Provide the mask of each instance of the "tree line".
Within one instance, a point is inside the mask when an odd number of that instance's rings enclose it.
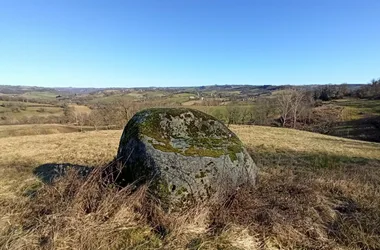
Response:
[[[376,79],[372,79],[370,83],[366,85],[361,87],[357,92],[357,96],[360,98],[373,99],[380,99],[380,78]]]
[[[282,90],[275,95],[266,97],[259,97],[249,106],[241,106],[233,102],[226,106],[226,111],[224,114],[218,109],[211,114],[228,124],[248,124],[272,126],[288,127],[312,131],[326,133],[331,129],[333,125],[341,119],[342,112],[341,108],[328,105],[320,106],[320,99],[316,99],[315,92],[311,90],[306,90],[302,88],[290,88]]]

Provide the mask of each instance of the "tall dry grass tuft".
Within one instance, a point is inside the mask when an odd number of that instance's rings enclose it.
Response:
[[[379,177],[364,178],[362,174],[352,174],[348,168],[344,168],[340,171],[323,169],[315,172],[299,172],[295,169],[278,167],[262,169],[259,184],[255,187],[243,187],[230,202],[215,208],[212,218],[213,224],[216,228],[226,230],[231,225],[237,225],[248,228],[250,235],[256,235],[256,244],[263,249],[380,249],[380,191],[379,187],[380,181]],[[379,174],[379,168],[374,173]]]
[[[18,209],[22,212],[15,225],[8,233],[8,238],[5,242],[1,242],[5,248],[20,249],[61,249],[65,248],[74,249],[117,249],[125,245],[132,246],[157,246],[158,242],[151,230],[143,213],[135,212],[143,209],[147,188],[143,186],[133,192],[130,186],[121,189],[104,182],[103,168],[96,168],[85,178],[73,170],[69,170],[65,176],[57,180],[51,185],[45,185],[40,189],[25,203],[21,204]]]

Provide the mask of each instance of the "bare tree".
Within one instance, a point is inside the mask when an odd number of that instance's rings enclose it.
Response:
[[[312,109],[313,99],[311,95],[306,93],[306,91],[298,89],[292,88],[294,89],[289,89],[284,91],[278,96],[277,100],[278,108],[280,111],[282,126],[285,127],[289,122],[293,128],[297,128],[297,122],[299,119],[301,114],[304,115],[306,114],[310,116],[311,112],[309,111]]]
[[[283,128],[286,124],[290,116],[292,109],[292,95],[291,90],[284,90],[278,95],[277,100],[278,106],[280,113],[281,117],[280,117]]]
[[[88,122],[88,117],[89,117],[88,113],[80,112],[81,113],[76,113],[77,120],[78,124],[80,127],[80,131],[83,132],[83,126],[87,124]]]
[[[119,110],[121,114],[125,121],[127,121],[132,117],[134,112],[133,107],[133,102],[129,101],[125,99],[118,99],[115,104],[115,108],[116,106]]]
[[[98,130],[98,127],[102,124],[101,122],[101,118],[99,116],[99,112],[95,109],[91,111],[88,118],[89,122],[89,125],[94,126],[94,129],[97,130]]]
[[[301,106],[304,100],[305,94],[305,92],[300,90],[293,89],[290,93],[291,95],[291,110],[293,117],[293,128],[295,128],[297,123],[297,117],[299,113],[300,106]]]
[[[65,120],[65,122],[69,123],[71,122],[75,122],[75,123],[77,122],[76,113],[74,108],[66,104],[64,104],[63,109]]]
[[[258,97],[253,108],[253,120],[255,124],[264,125],[269,125],[269,118],[275,114],[276,112],[276,103],[271,100],[270,98]]]
[[[238,106],[237,106],[233,104],[228,104],[226,108],[227,114],[228,125],[231,124],[239,124],[239,123],[241,120],[241,113]]]

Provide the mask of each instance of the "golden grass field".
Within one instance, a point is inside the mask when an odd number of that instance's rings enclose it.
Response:
[[[17,136],[23,136],[30,135],[28,136],[36,135],[53,134],[66,133],[79,132],[81,129],[78,127],[68,125],[52,124],[24,124],[22,125],[4,125],[0,126],[0,138],[10,137]]]
[[[258,185],[253,188],[242,189],[229,206],[212,207],[200,206],[189,209],[188,214],[160,215],[158,220],[165,229],[165,234],[159,234],[152,224],[152,218],[144,209],[144,189],[132,194],[108,189],[99,193],[98,189],[87,188],[88,182],[77,178],[65,177],[55,185],[44,184],[33,174],[33,170],[40,165],[50,163],[66,163],[90,166],[104,166],[115,157],[122,130],[95,131],[9,137],[0,138],[0,249],[211,249],[380,249],[380,144],[346,139],[290,129],[255,126],[235,126],[230,127],[240,137],[260,169]],[[90,212],[82,207],[92,206],[95,199],[97,205]]]

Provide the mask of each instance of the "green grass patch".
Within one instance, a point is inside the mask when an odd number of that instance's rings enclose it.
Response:
[[[330,102],[338,106],[345,107],[345,110],[346,114],[347,118],[345,119],[357,119],[362,118],[367,115],[380,115],[380,100],[355,99],[351,98],[337,100]]]

